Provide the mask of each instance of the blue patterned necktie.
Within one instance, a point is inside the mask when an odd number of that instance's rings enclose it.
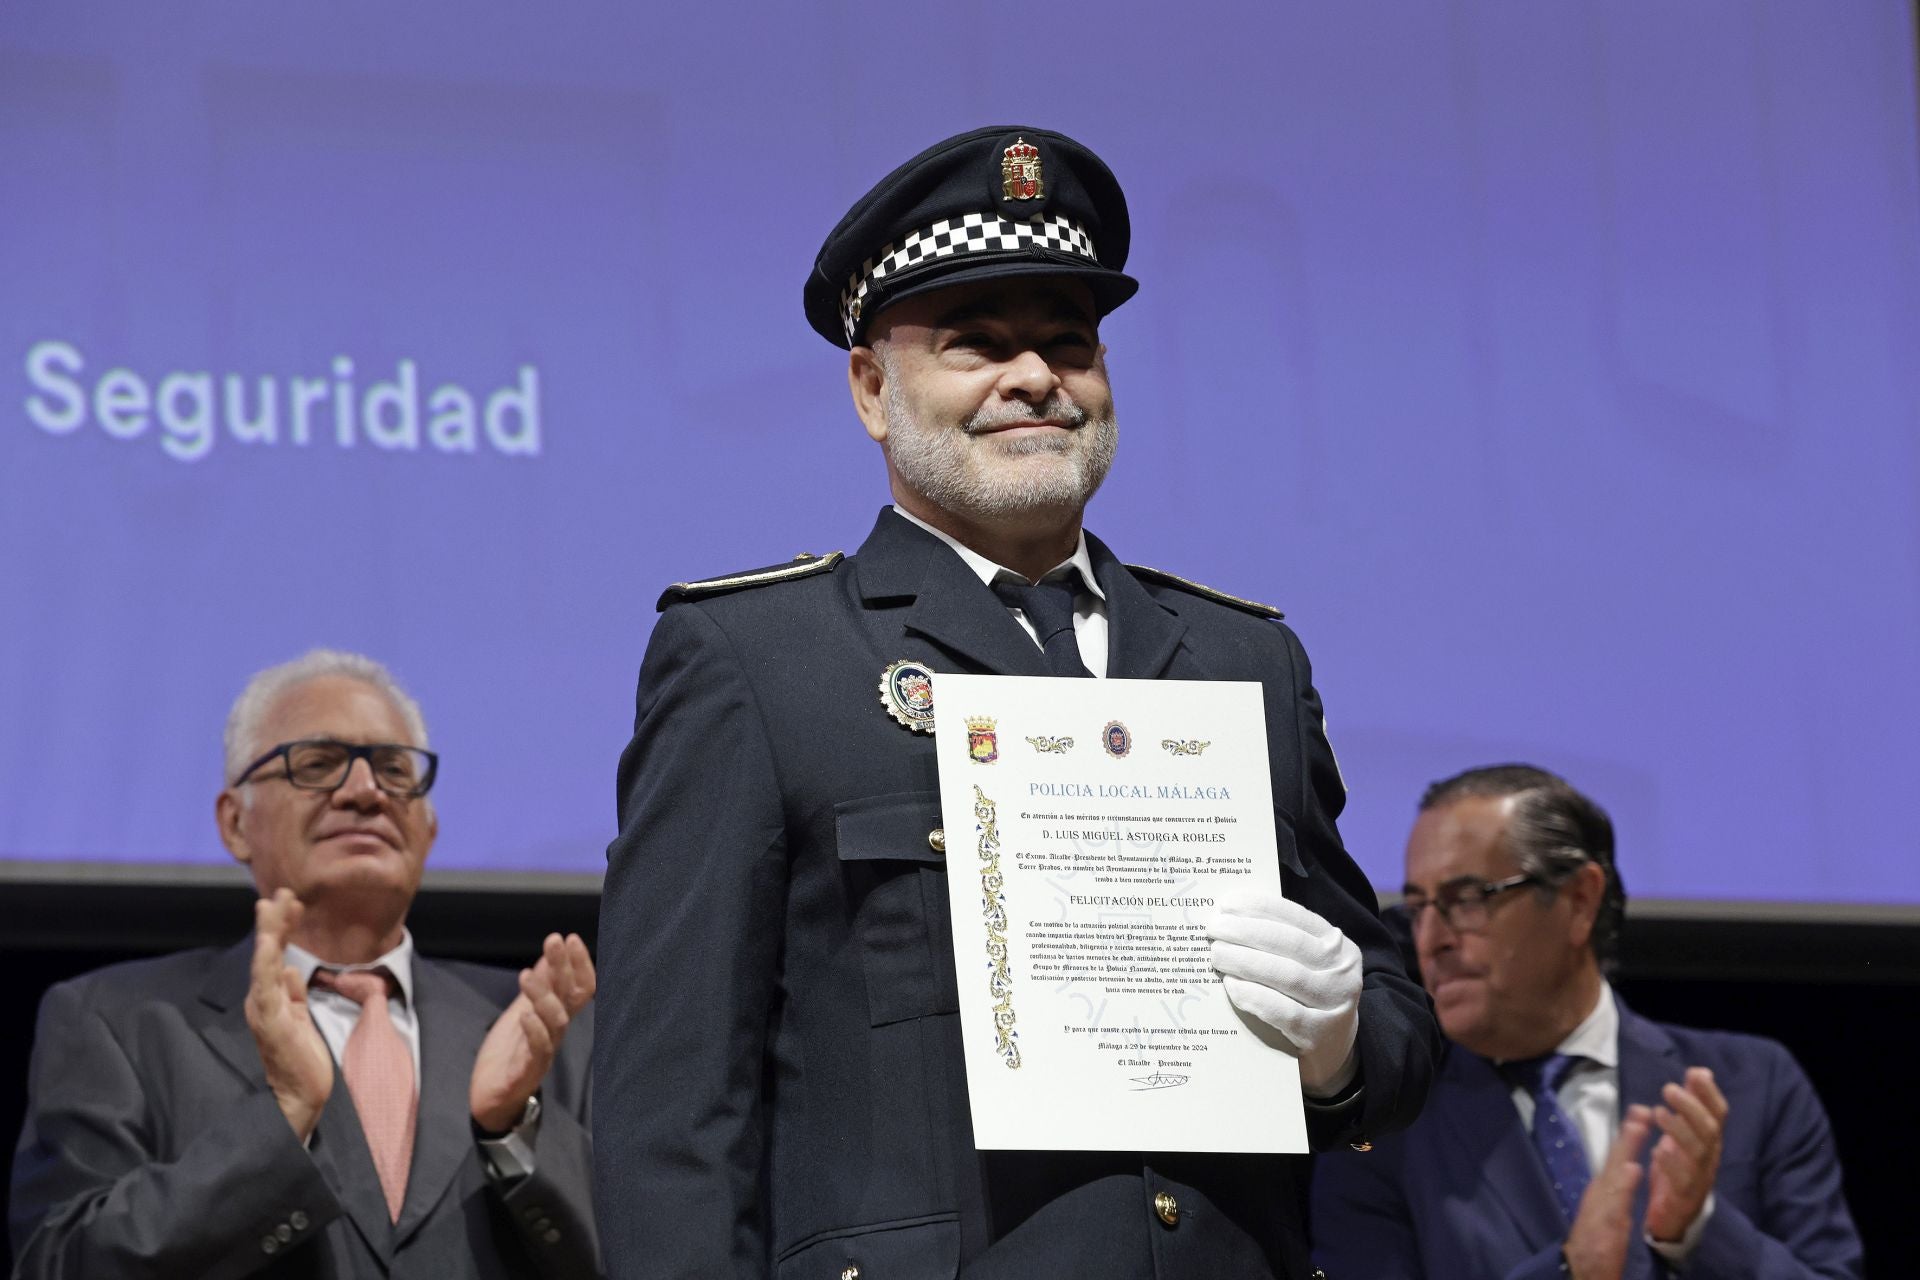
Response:
[[[1581,1197],[1591,1177],[1584,1146],[1577,1127],[1560,1103],[1556,1091],[1575,1067],[1588,1060],[1578,1056],[1556,1053],[1533,1059],[1508,1062],[1503,1069],[1512,1082],[1528,1091],[1534,1102],[1532,1142],[1543,1164],[1556,1199],[1570,1226],[1577,1215]]]
[[[1008,605],[1020,608],[1034,628],[1050,671],[1057,676],[1091,677],[1091,672],[1082,664],[1074,631],[1074,599],[1078,575],[1058,579],[1050,579],[1036,585],[1002,578],[992,583],[992,590]]]

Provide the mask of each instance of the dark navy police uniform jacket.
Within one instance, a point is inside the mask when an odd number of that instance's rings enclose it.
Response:
[[[636,730],[619,768],[620,834],[611,847],[602,908],[595,1078],[596,1199],[607,1264],[615,1277],[938,1278],[1307,1276],[1302,1157],[975,1152],[970,1129],[950,928],[933,740],[892,720],[878,695],[882,670],[906,657],[939,671],[1047,675],[1043,655],[990,590],[940,541],[887,510],[857,555],[776,581],[667,595],[640,672]],[[1124,565],[1090,536],[1095,575],[1108,600],[1111,676],[1261,681],[1286,892],[1343,929],[1365,953],[1358,1094],[1308,1114],[1315,1147],[1345,1145],[1408,1124],[1419,1110],[1440,1052],[1425,993],[1404,975],[1365,879],[1342,848],[1333,822],[1345,799],[1304,654],[1292,631],[1270,618]],[[1180,1208],[1171,1226],[1154,1209],[1163,1192]]]

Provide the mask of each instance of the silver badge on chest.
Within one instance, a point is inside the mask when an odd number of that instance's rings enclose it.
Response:
[[[932,686],[933,671],[926,665],[916,660],[900,659],[885,668],[879,684],[880,701],[891,717],[911,731],[929,734],[934,732],[934,708]]]

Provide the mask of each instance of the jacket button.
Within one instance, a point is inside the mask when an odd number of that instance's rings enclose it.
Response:
[[[561,1232],[556,1228],[549,1228],[542,1235],[542,1239],[549,1244],[556,1244],[561,1240],[562,1236]]]
[[[280,1242],[275,1235],[267,1235],[261,1239],[261,1247],[264,1254],[271,1255],[277,1252],[280,1246]]]
[[[946,840],[943,828],[936,827],[930,831],[927,838],[930,848],[936,853],[944,853],[946,846]]]
[[[1175,1197],[1165,1192],[1159,1192],[1154,1199],[1155,1213],[1164,1224],[1169,1227],[1177,1226],[1181,1214]]]
[[[290,1214],[289,1223],[295,1231],[304,1231],[310,1226],[310,1219],[303,1211],[295,1210]]]
[[[860,1280],[861,1270],[857,1264],[849,1264],[840,1272],[840,1280]]]
[[[274,1233],[279,1242],[283,1244],[291,1242],[294,1234],[292,1227],[288,1224],[284,1223],[277,1226]]]

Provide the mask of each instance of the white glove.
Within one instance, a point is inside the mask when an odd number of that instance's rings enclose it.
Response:
[[[1310,1095],[1332,1097],[1348,1086],[1358,1068],[1356,1045],[1359,1000],[1362,992],[1362,957],[1359,948],[1326,919],[1274,891],[1247,889],[1236,891],[1207,925],[1213,967],[1222,975],[1227,995],[1236,1008],[1275,1029],[1284,1043],[1280,1046],[1298,1059],[1303,1088]]]

